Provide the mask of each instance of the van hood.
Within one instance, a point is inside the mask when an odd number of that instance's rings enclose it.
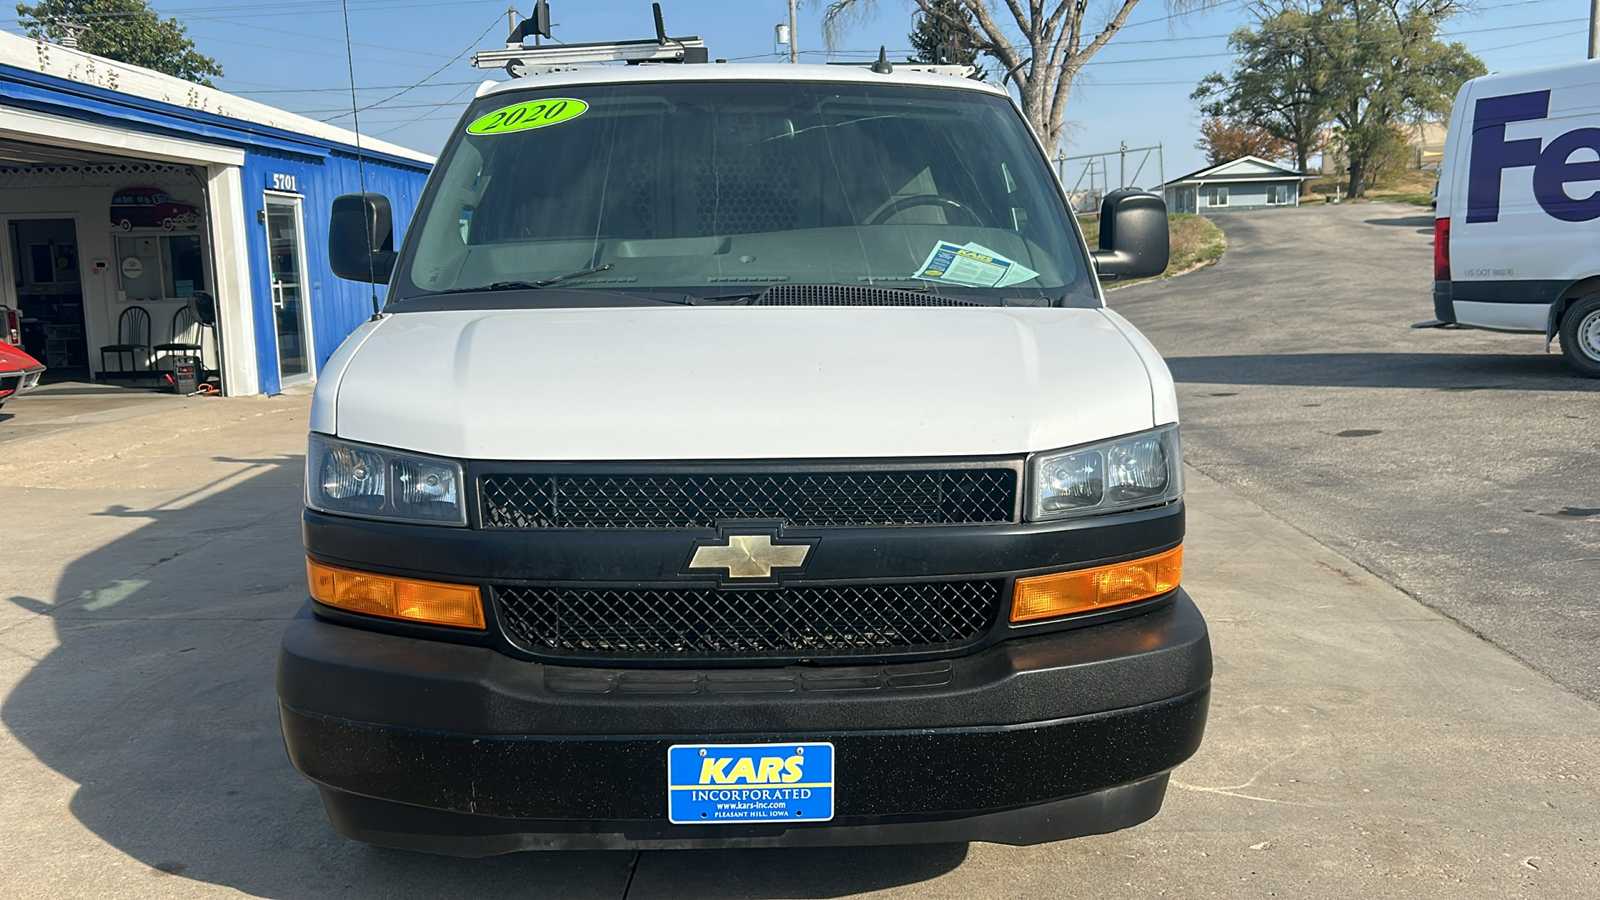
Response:
[[[1173,410],[1171,378],[1141,338],[1102,309],[788,307],[672,307],[400,313],[363,328],[331,359],[317,392],[311,427],[346,439],[456,458],[506,460],[703,460],[1010,455],[1080,444],[1162,425],[1154,409]],[[1160,368],[1153,381],[1144,359]]]

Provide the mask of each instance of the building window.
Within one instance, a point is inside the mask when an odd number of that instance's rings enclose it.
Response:
[[[197,290],[206,290],[203,245],[200,235],[153,235],[151,236],[117,237],[118,265],[122,298],[128,301],[156,301],[188,298]]]
[[[1208,189],[1208,205],[1212,207],[1224,207],[1228,206],[1228,187],[1223,187],[1213,186]]]
[[[1266,201],[1268,205],[1286,205],[1290,204],[1289,185],[1268,185]]]

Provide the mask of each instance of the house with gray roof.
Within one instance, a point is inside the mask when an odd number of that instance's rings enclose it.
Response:
[[[1252,156],[1245,156],[1182,176],[1163,185],[1163,193],[1170,212],[1203,213],[1223,211],[1261,209],[1298,206],[1300,182],[1316,177]]]

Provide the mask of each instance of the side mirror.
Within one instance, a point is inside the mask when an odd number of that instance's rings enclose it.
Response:
[[[1121,189],[1107,194],[1102,204],[1100,218],[1099,249],[1093,251],[1099,278],[1106,281],[1157,276],[1167,268],[1170,252],[1167,212],[1164,200],[1157,194],[1129,189]]]
[[[338,277],[348,280],[383,284],[389,282],[397,255],[393,248],[393,226],[390,202],[384,195],[373,193],[343,195],[337,198],[332,206],[328,247],[331,267]]]

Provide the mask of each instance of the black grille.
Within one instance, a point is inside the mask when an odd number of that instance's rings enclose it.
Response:
[[[1011,468],[933,470],[627,475],[559,474],[489,474],[480,479],[484,528],[496,529],[568,528],[573,529],[687,528],[711,527],[728,520],[775,520],[799,527],[848,527],[1001,523],[1014,521],[1018,472]]]
[[[978,306],[990,304],[947,297],[925,292],[864,286],[825,284],[786,284],[769,287],[754,301],[754,305],[855,306]]]
[[[756,590],[677,589],[651,590],[613,590],[588,588],[500,587],[495,591],[510,637],[532,651],[632,659],[669,656],[674,658],[825,657],[954,649],[980,640],[998,609],[1002,580],[834,587],[796,587]]]

